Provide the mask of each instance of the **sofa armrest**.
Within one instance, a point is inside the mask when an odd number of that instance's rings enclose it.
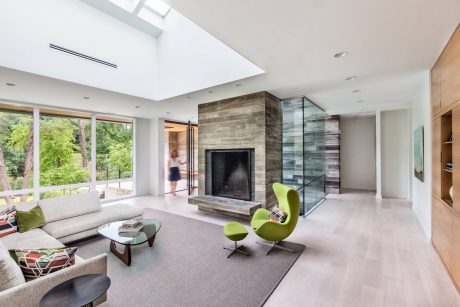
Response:
[[[100,274],[107,275],[107,254],[102,254],[83,261],[78,262],[73,266],[53,273],[49,275],[36,279],[0,292],[0,306],[8,307],[10,306],[33,307],[38,307],[41,299],[49,290],[65,281],[81,275],[92,274]],[[106,300],[106,294],[95,302],[95,305],[100,304]]]

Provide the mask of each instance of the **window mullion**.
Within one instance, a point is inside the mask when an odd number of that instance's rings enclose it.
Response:
[[[96,121],[96,115],[92,113],[91,118],[91,190],[96,190],[96,179],[97,171],[96,166],[97,160],[96,156],[97,154],[96,149],[97,136],[96,131],[97,133],[96,126],[97,122]]]
[[[40,133],[39,129],[40,125],[40,112],[39,108],[35,105],[33,112],[33,197],[34,201],[38,201],[40,198],[40,164],[39,143]]]

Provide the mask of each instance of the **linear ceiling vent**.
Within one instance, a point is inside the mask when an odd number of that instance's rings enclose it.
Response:
[[[112,63],[95,58],[78,52],[59,46],[55,45],[50,43],[49,46],[50,48],[63,52],[88,60],[104,65],[114,68],[117,68],[117,65]]]

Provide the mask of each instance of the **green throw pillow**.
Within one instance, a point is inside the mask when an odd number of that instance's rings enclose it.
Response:
[[[29,211],[17,211],[17,215],[16,217],[19,230],[20,233],[23,233],[33,229],[41,227],[45,225],[45,219],[42,210],[39,206],[35,207]]]

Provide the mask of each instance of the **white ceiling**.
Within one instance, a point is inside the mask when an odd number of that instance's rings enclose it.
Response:
[[[293,0],[286,1],[262,0],[168,0],[171,6],[258,66],[265,70],[266,74],[243,81],[239,92],[266,90],[281,98],[302,95],[307,96],[332,114],[356,113],[407,105],[411,102],[422,72],[431,67],[460,20],[460,1],[456,0]],[[235,91],[225,85],[215,89],[215,95],[208,100],[234,95]],[[332,56],[341,50],[351,53],[343,58],[337,59]],[[352,75],[358,76],[357,80],[347,81],[343,80]],[[198,102],[204,102],[206,95],[198,94]],[[360,93],[351,93],[356,89],[361,89]],[[356,102],[364,99],[364,103]]]
[[[306,95],[331,114],[367,113],[377,109],[388,109],[409,105],[419,87],[422,73],[431,67],[460,20],[460,0],[346,0],[291,0],[287,1],[261,0],[170,0],[169,4],[180,13],[217,38],[266,72],[260,75],[160,101],[148,100],[7,69],[0,69],[0,98],[12,99],[78,108],[82,107],[82,96],[91,96],[91,100],[85,102],[89,109],[141,117],[164,117],[181,120],[189,119],[196,115],[197,104],[258,91],[266,90],[281,98]],[[349,55],[338,60],[332,56],[339,51],[348,51]],[[19,83],[17,87],[7,88],[3,83],[12,81]],[[352,75],[358,76],[357,80],[347,81],[343,80]],[[351,93],[356,89],[361,89],[360,93]],[[135,105],[139,105],[142,109],[135,109]]]

